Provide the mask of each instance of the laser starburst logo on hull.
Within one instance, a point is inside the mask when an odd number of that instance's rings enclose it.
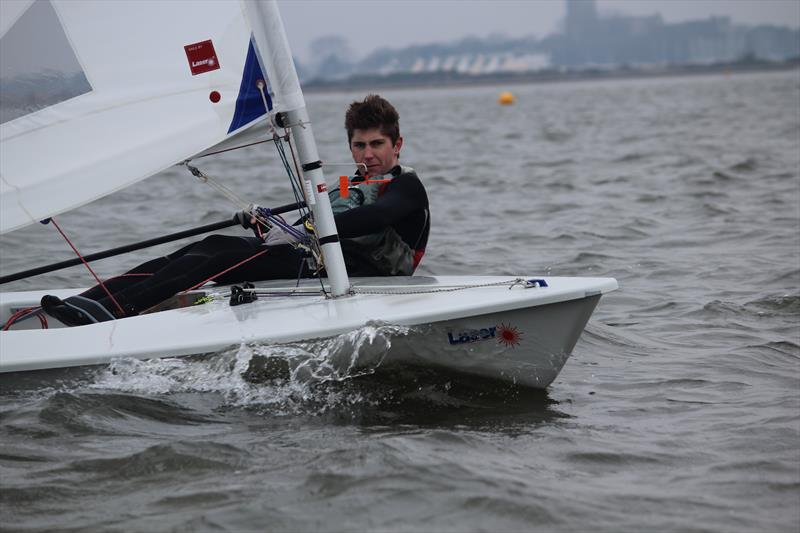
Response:
[[[521,342],[522,334],[517,327],[511,325],[507,325],[503,323],[497,328],[498,342],[508,347],[514,347],[519,346]]]
[[[523,334],[516,326],[504,324],[497,326],[489,326],[478,329],[466,329],[459,331],[447,331],[447,337],[450,345],[456,345],[486,341],[496,338],[498,342],[506,347],[513,348],[520,345]]]

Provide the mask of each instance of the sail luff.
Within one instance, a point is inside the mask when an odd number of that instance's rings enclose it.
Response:
[[[333,215],[311,125],[297,74],[278,8],[275,0],[244,0],[253,30],[254,39],[274,92],[281,95],[283,108],[289,124],[298,124],[292,128],[300,162],[304,171],[303,179],[309,181],[312,198],[308,198],[307,202],[313,211],[317,235],[320,240],[323,257],[333,297],[348,294],[350,286]]]
[[[305,102],[288,41],[280,14],[275,0],[243,0],[252,29],[254,38],[258,52],[269,78],[272,92],[279,95],[281,99],[280,111],[289,111],[305,107]]]

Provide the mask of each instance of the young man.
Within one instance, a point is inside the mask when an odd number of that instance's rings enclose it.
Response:
[[[360,169],[366,167],[366,174],[359,170],[347,195],[342,197],[338,189],[331,192],[331,202],[346,265],[351,276],[411,275],[424,254],[430,226],[428,198],[424,187],[413,169],[398,164],[403,141],[399,131],[399,114],[389,102],[377,95],[369,95],[362,101],[353,102],[346,113],[345,122],[352,157]],[[308,268],[305,254],[287,243],[291,238],[278,228],[272,228],[263,242],[260,238],[213,235],[184,247],[170,255],[147,262],[122,275],[65,300],[49,295],[42,298],[41,305],[45,312],[69,326],[83,325],[136,315],[221,272],[232,269],[213,280],[221,284],[315,276]],[[235,216],[246,229],[255,222],[249,212],[241,212]],[[235,268],[231,268],[266,249],[264,253]]]

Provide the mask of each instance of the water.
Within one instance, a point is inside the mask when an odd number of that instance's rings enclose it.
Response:
[[[798,531],[800,522],[800,73],[788,73],[515,86],[516,106],[495,105],[498,88],[385,91],[400,111],[405,143],[401,161],[417,168],[431,195],[433,228],[420,274],[537,274],[617,277],[623,289],[604,298],[560,376],[546,392],[422,369],[378,369],[374,374],[329,381],[241,373],[251,357],[320,352],[329,346],[247,347],[195,359],[154,362],[117,361],[109,368],[3,383],[0,398],[0,521],[12,530],[182,531],[187,530],[339,530],[432,531],[584,530]],[[58,219],[80,249],[86,253],[221,219],[234,210],[226,200],[179,168]],[[271,148],[261,146],[201,162],[201,168],[249,199],[278,206],[290,198],[281,174]],[[71,256],[54,229],[39,225],[0,239],[3,274]],[[359,94],[314,94],[307,97],[325,162],[347,162],[342,109]],[[87,273],[75,268],[3,287],[20,289],[90,284]],[[178,247],[178,243],[96,264],[101,275],[112,275],[147,257]],[[365,329],[337,342],[356,346],[372,334],[390,343],[393,333]]]

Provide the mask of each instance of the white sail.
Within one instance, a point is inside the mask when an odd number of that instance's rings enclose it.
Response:
[[[289,83],[271,81],[278,71],[274,59],[263,39],[255,40],[250,15],[259,2],[228,0],[138,2],[128,1],[38,0],[32,3],[3,3],[6,9],[0,44],[3,55],[0,70],[2,121],[0,125],[0,234],[74,208],[133,184],[174,164],[226,141],[263,120],[266,112],[254,80],[261,77],[268,82],[270,104],[274,111],[288,111],[305,105],[292,66]],[[54,48],[76,71],[58,77],[49,62]],[[280,21],[258,21],[259,32]],[[279,45],[286,40],[281,30]]]

